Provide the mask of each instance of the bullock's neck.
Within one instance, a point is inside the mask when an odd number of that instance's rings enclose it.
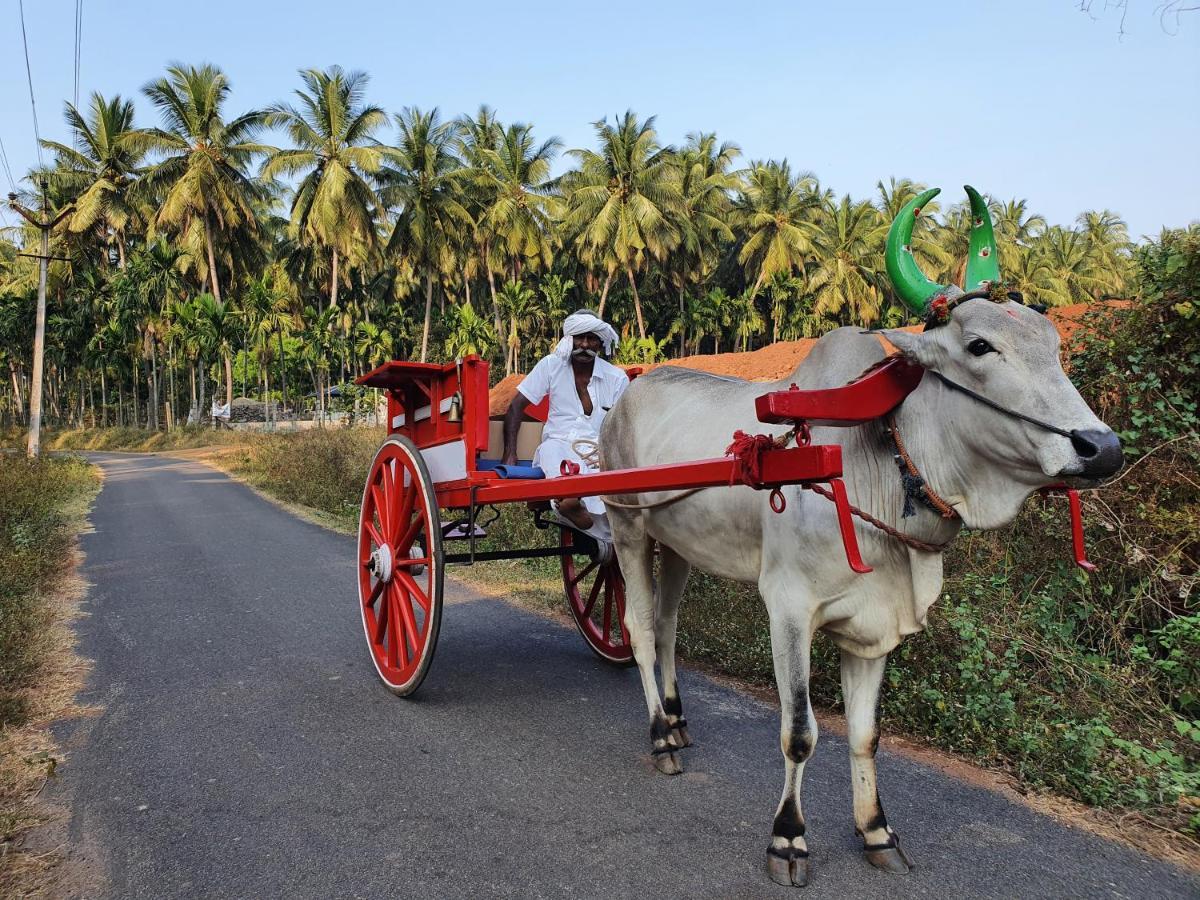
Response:
[[[945,545],[954,539],[961,527],[961,520],[943,518],[919,502],[913,503],[914,515],[904,518],[905,496],[901,476],[894,458],[894,449],[882,420],[875,421],[843,432],[842,439],[844,476],[851,502],[901,532],[928,543]],[[926,481],[936,492],[953,505],[954,499],[942,485],[947,474],[934,461],[934,442],[929,435],[913,425],[917,419],[916,410],[907,409],[914,398],[910,396],[896,416],[896,423],[909,455]]]
[[[985,529],[1001,527],[1012,520],[1031,491],[1032,487],[1015,478],[1013,472],[999,467],[980,457],[967,442],[971,436],[965,433],[963,423],[972,421],[961,407],[965,400],[934,379],[925,377],[919,387],[904,402],[894,416],[907,451],[926,483],[959,513],[962,524],[972,528]],[[919,530],[950,536],[935,539],[930,542],[941,542],[952,538],[959,528],[920,504],[916,504],[920,518]],[[892,454],[891,444],[879,423],[877,430],[876,455],[891,468],[890,490],[902,498],[903,488]],[[864,436],[864,443],[871,441],[869,436]]]

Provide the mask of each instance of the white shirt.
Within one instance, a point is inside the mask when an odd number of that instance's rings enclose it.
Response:
[[[592,406],[592,415],[586,415],[576,388],[574,372],[571,363],[552,353],[540,360],[518,386],[517,390],[532,403],[539,403],[548,393],[550,398],[547,422],[543,432],[543,440],[553,439],[576,440],[582,438],[597,439],[605,416],[628,386],[630,380],[623,370],[598,357],[594,361],[592,375],[587,387]]]

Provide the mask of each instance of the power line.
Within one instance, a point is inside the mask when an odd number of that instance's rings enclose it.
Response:
[[[76,0],[75,28],[74,69],[75,74],[74,85],[74,105],[78,110],[79,100],[81,56],[82,16],[83,0]]]
[[[23,5],[23,0],[19,0],[19,9],[22,35],[30,96],[35,136],[39,165],[44,167],[40,134],[36,110],[36,104],[33,87]]]
[[[11,191],[16,192],[16,182],[12,175],[7,155],[3,143],[2,138],[0,138],[0,160]]]

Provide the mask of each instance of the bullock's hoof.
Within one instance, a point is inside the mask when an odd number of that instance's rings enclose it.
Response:
[[[682,756],[677,752],[679,748],[669,745],[661,747],[656,747],[652,752],[652,759],[657,770],[665,775],[677,775],[683,773]]]
[[[913,866],[899,845],[898,837],[891,835],[888,843],[879,845],[868,846],[864,848],[864,854],[867,860],[872,866],[892,874],[906,874],[912,870]]]
[[[767,849],[767,866],[768,874],[773,882],[786,886],[804,887],[808,881],[808,852],[802,849],[789,847],[782,849],[778,849],[772,846]]]
[[[692,746],[692,741],[688,732],[685,719],[680,719],[671,725],[671,732],[670,741],[677,747],[682,748]]]

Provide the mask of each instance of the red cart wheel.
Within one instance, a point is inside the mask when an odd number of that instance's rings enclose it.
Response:
[[[414,444],[406,437],[393,435],[384,442],[373,460],[363,493],[358,546],[358,580],[360,612],[373,664],[386,687],[398,696],[409,696],[419,687],[431,664],[438,637],[443,599],[443,558],[439,510],[433,485],[424,461]]]
[[[561,532],[561,548],[575,548],[575,553],[563,553],[562,567],[567,604],[578,629],[590,648],[601,658],[614,665],[629,666],[634,664],[632,649],[623,620],[625,611],[625,585],[615,556],[609,563],[602,563],[584,551],[595,548],[590,541],[565,528]]]

